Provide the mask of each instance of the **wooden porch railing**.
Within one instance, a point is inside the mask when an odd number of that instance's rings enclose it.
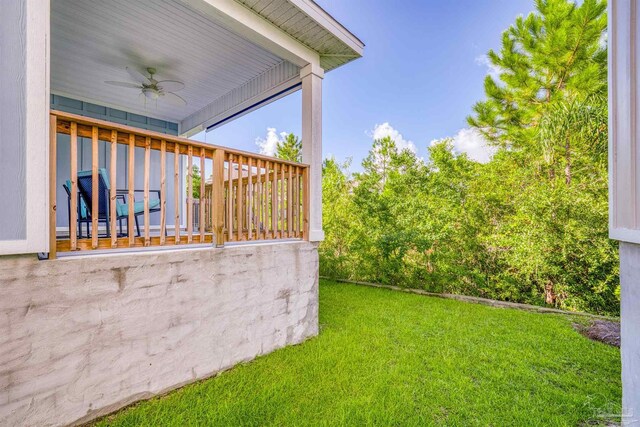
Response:
[[[52,111],[50,117],[50,153],[52,157],[50,176],[50,225],[56,230],[56,195],[61,189],[56,188],[56,175],[64,172],[56,170],[55,156],[59,151],[57,134],[69,134],[70,169],[69,174],[69,238],[60,238],[52,231],[50,246],[50,258],[55,258],[57,252],[70,251],[210,243],[220,246],[229,241],[247,241],[307,237],[308,215],[308,166],[302,164],[199,142],[59,111]],[[91,139],[91,191],[85,194],[95,195],[100,193],[100,162],[99,141],[104,141],[110,154],[108,159],[103,159],[109,182],[107,202],[108,208],[100,205],[100,197],[84,197],[78,192],[78,137]],[[118,189],[118,144],[125,145],[127,154],[127,189]],[[159,189],[151,189],[151,151],[159,151]],[[78,203],[85,203],[89,218],[83,218],[89,235],[80,237]],[[199,188],[200,199],[194,199],[193,166],[198,165],[202,176]],[[136,169],[136,147],[144,150],[144,166],[142,171]],[[159,212],[160,217],[158,231],[151,231],[150,216],[153,212]],[[143,189],[135,189],[135,175],[143,173]],[[139,237],[134,226],[138,215],[144,224]],[[136,212],[136,194],[142,194],[142,212]],[[173,194],[167,194],[167,180],[173,178]],[[168,176],[167,167],[172,157],[173,163],[173,177]],[[186,158],[185,183],[179,173]],[[173,212],[168,212],[167,199],[173,200]],[[159,202],[150,199],[151,194],[159,194]],[[122,223],[126,224],[126,232],[121,233]],[[172,218],[174,223],[171,227],[166,224]],[[181,215],[182,211],[186,217],[183,225]],[[126,206],[126,214],[121,212]]]

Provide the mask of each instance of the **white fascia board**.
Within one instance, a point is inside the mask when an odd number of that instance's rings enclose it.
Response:
[[[358,56],[362,56],[364,52],[364,43],[316,3],[312,0],[288,0],[290,2],[312,19],[344,43],[355,52],[356,52]]]
[[[202,13],[211,19],[222,24],[230,30],[272,53],[300,67],[310,64],[319,67],[320,61],[319,54],[298,41],[273,24],[234,0],[180,0],[181,2]]]

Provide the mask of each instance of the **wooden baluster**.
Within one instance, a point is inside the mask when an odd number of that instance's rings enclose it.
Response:
[[[144,234],[144,246],[150,246],[151,241],[150,236],[150,221],[149,202],[150,180],[150,158],[151,138],[146,136],[145,143],[144,172],[144,224],[145,229]]]
[[[212,213],[214,218],[212,221],[212,226],[215,233],[215,242],[217,247],[223,247],[225,238],[224,235],[224,209],[225,205],[224,200],[224,172],[225,152],[221,149],[216,149],[214,155],[214,160],[212,178],[212,193],[213,205]]]
[[[263,231],[262,222],[262,166],[262,162],[259,158],[256,161],[256,226],[256,238],[261,240],[261,235]]]
[[[99,166],[98,137],[98,127],[94,126],[92,128],[92,210],[92,228],[91,232],[92,242],[92,249],[98,249],[98,239],[99,235],[98,230],[99,208],[99,200],[100,196],[99,191]]]
[[[206,179],[205,168],[205,149],[201,147],[200,154],[200,173],[201,177],[200,182],[199,219],[200,243],[204,243],[205,237],[205,183]]]
[[[77,123],[71,121],[70,126],[70,179],[71,185],[70,192],[71,190],[70,213],[70,243],[71,251],[76,251],[77,249],[78,206],[78,196],[77,169],[78,165],[77,146]]]
[[[295,193],[296,201],[296,237],[300,238],[300,166],[296,166],[296,177],[295,181],[296,187]]]
[[[310,202],[309,193],[309,166],[303,168],[303,181],[302,186],[303,190],[303,236],[305,240],[309,241],[309,206]]]
[[[244,197],[243,188],[243,157],[238,155],[238,169],[237,188],[236,193],[237,225],[237,240],[243,240],[243,230],[244,226],[243,215],[243,195]]]
[[[297,207],[298,193],[296,185],[297,181],[298,170],[298,166],[292,166],[293,176],[291,177],[292,183],[291,182],[292,194],[292,200],[291,204],[292,214],[292,235],[295,239],[297,236],[297,230],[298,228],[296,223],[298,215],[297,212]]]
[[[288,174],[287,179],[287,237],[290,238],[292,237],[293,220],[293,212],[292,189],[292,166],[288,164],[287,169]]]
[[[215,211],[214,192],[214,177],[215,173],[212,169],[215,168],[215,164],[216,150],[212,150],[210,155],[212,168],[211,178],[211,185],[207,194],[208,195],[209,211],[210,218],[209,219],[210,228],[212,232],[212,243],[216,244],[216,224],[214,220],[215,216],[214,209]]]
[[[277,175],[277,171],[278,163],[272,161],[273,170],[273,174],[271,190],[272,213],[272,238],[276,239],[278,236],[278,194]]]
[[[117,146],[117,130],[111,130],[110,149],[110,193],[110,197],[109,210],[111,247],[116,249],[118,245],[117,240],[118,236],[117,227],[117,213],[116,209],[117,205]]]
[[[187,243],[192,243],[193,239],[193,147],[189,145],[188,150],[188,167],[187,182],[188,186],[187,191]]]
[[[269,162],[265,160],[264,165],[264,173],[262,183],[262,213],[263,235],[266,240],[268,237],[269,228],[268,205],[269,195],[268,191],[269,173]]]
[[[57,117],[54,115],[50,115],[49,142],[49,230],[49,260],[56,259],[57,255],[56,210],[57,210],[56,194],[57,166]],[[70,222],[69,227],[69,234],[75,236],[76,232],[77,219],[76,222]],[[71,199],[77,199],[76,195],[72,193]]]
[[[229,241],[233,241],[234,237],[233,232],[233,227],[234,223],[233,218],[234,213],[233,204],[234,199],[233,190],[233,155],[229,153],[228,160],[228,167],[227,180],[228,184],[227,201],[227,232]]]
[[[285,238],[285,223],[286,217],[285,219],[286,212],[285,197],[286,193],[285,182],[285,165],[281,163],[280,168],[280,212],[280,227],[281,231],[280,234],[280,238]]]
[[[128,157],[128,196],[127,200],[128,212],[127,226],[128,232],[128,241],[129,247],[135,246],[135,236],[134,232],[135,216],[134,208],[135,196],[135,135],[132,133],[129,134]]]
[[[176,143],[174,146],[174,231],[174,244],[179,244],[181,239],[180,234],[180,223],[181,219],[180,217],[181,201],[180,196],[181,192],[180,177],[180,146]]]
[[[247,204],[247,209],[248,213],[247,218],[248,240],[253,240],[253,208],[254,204],[253,195],[254,190],[253,181],[253,172],[252,167],[253,163],[252,158],[247,158],[248,168],[247,193],[248,197]]]
[[[270,233],[269,202],[269,184],[270,178],[269,172],[270,166],[270,162],[265,161],[265,174],[263,184],[263,213],[264,235],[265,239],[269,239]]]
[[[270,161],[264,161],[264,178],[262,181],[263,194],[262,197],[262,211],[263,233],[265,239],[267,239],[269,234],[270,221],[269,218],[269,173]]]
[[[160,226],[160,245],[165,245],[166,241],[166,173],[166,140],[161,140],[160,161],[160,170],[161,174],[160,187],[160,207],[161,211]]]

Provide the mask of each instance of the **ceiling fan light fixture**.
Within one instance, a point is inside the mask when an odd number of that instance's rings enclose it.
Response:
[[[149,99],[156,100],[159,98],[159,93],[158,91],[151,88],[144,88],[142,91],[145,96]]]

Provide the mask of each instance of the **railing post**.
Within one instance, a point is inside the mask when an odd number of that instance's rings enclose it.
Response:
[[[215,151],[212,178],[212,197],[214,201],[213,206],[213,214],[214,218],[212,222],[212,226],[215,234],[215,243],[216,247],[224,247],[224,209],[225,205],[224,200],[224,164],[225,152],[221,149],[216,149]],[[229,198],[232,196],[229,193]]]
[[[128,238],[128,243],[129,247],[135,246],[135,240],[133,228],[135,220],[134,212],[135,200],[135,194],[134,190],[135,180],[135,133],[129,133],[128,152],[128,176],[127,180],[128,186],[128,196],[127,200],[128,210],[127,224]]]
[[[187,148],[188,161],[187,168],[187,234],[187,243],[190,244],[192,243],[193,235],[193,172],[193,148],[190,144]]]
[[[117,180],[117,148],[118,140],[117,142],[118,135],[116,130],[111,130],[110,150],[110,175],[109,179],[112,184],[110,186],[109,221],[110,228],[109,232],[111,237],[111,248],[117,248],[118,245],[117,222],[116,218],[117,214],[116,210],[117,200],[116,184]]]
[[[99,244],[99,196],[99,150],[99,130],[97,126],[92,126],[92,202],[91,213],[92,217],[91,238],[91,245],[92,249],[97,249]]]
[[[302,185],[303,193],[303,236],[304,240],[309,241],[310,239],[309,233],[310,227],[310,197],[309,190],[310,186],[309,179],[309,168],[308,166],[303,169],[302,177],[303,181]]]
[[[161,140],[160,165],[161,170],[160,197],[160,207],[161,211],[160,230],[160,246],[165,245],[166,241],[166,236],[165,238],[166,230],[166,140]]]
[[[205,222],[206,224],[205,215],[205,180],[206,182],[205,165],[206,165],[205,160],[206,152],[203,146],[200,151],[200,174],[201,178],[199,192],[200,190],[199,201],[199,223],[198,221],[200,235],[200,239],[199,243],[204,243],[205,239]]]
[[[50,208],[49,217],[50,242],[49,243],[49,259],[55,259],[57,256],[57,245],[56,222],[56,180],[57,144],[57,118],[53,113],[50,117],[50,124],[49,135],[50,139],[49,156],[49,204]],[[71,230],[71,225],[69,225],[69,229]]]
[[[70,184],[71,182],[70,189],[72,195],[70,202],[70,222],[69,226],[70,242],[70,251],[77,251],[77,237],[79,224],[78,223],[78,208],[79,198],[77,197],[78,191],[77,171],[78,165],[78,145],[77,122],[71,122],[70,125]]]
[[[151,139],[148,135],[145,140],[144,174],[144,200],[143,204],[144,214],[144,246],[151,246],[150,229],[149,195],[150,191],[150,163],[151,143]]]

